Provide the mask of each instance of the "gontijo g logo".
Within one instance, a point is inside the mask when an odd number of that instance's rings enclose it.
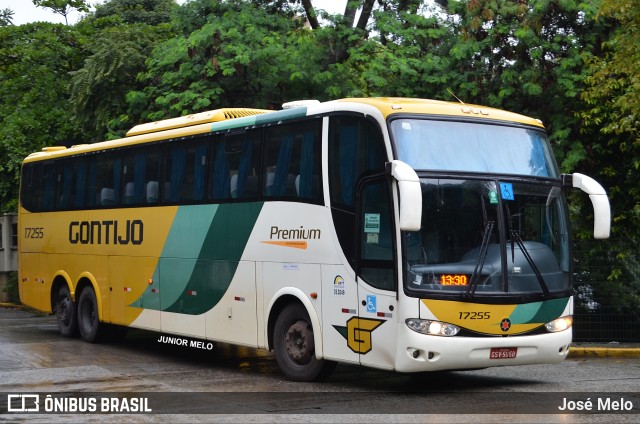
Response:
[[[347,321],[346,326],[333,326],[347,341],[348,347],[355,353],[365,354],[371,351],[373,347],[372,338],[372,332],[386,321],[384,320],[361,318],[354,316]]]

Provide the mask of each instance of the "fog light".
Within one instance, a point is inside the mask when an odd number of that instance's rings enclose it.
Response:
[[[566,317],[561,317],[550,322],[545,324],[546,329],[550,332],[555,333],[553,332],[558,332],[566,330],[572,326],[572,316],[564,316]]]
[[[442,336],[455,336],[459,332],[460,328],[452,324],[430,320],[425,320],[412,318],[405,321],[406,325],[412,330],[422,334]]]

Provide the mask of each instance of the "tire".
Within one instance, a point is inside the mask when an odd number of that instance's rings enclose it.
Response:
[[[318,360],[315,355],[315,348],[313,328],[306,310],[302,304],[295,303],[287,306],[283,309],[277,318],[274,329],[274,348],[277,362],[281,370],[287,378],[293,381],[312,381],[321,380],[329,376],[337,364],[332,361]]]
[[[103,326],[99,320],[97,301],[93,288],[87,286],[81,293],[78,302],[77,312],[78,318],[78,325],[81,338],[87,342],[94,343],[101,341],[104,330]]]
[[[69,289],[66,285],[63,285],[58,292],[55,299],[55,306],[56,319],[59,331],[62,336],[68,338],[77,337],[79,331],[77,317],[77,308],[71,297]]]

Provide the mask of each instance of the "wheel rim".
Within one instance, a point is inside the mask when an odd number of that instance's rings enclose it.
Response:
[[[314,349],[313,332],[309,324],[303,320],[299,320],[290,326],[285,335],[285,346],[288,356],[295,362],[299,364],[305,364],[310,361],[314,353]]]
[[[59,300],[57,308],[57,314],[60,321],[65,325],[69,325],[71,317],[71,312],[70,314],[71,306],[71,300],[65,296]]]

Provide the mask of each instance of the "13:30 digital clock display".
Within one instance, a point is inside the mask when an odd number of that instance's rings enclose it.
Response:
[[[466,286],[468,283],[468,276],[463,274],[443,274],[440,278],[440,284],[447,286]]]

